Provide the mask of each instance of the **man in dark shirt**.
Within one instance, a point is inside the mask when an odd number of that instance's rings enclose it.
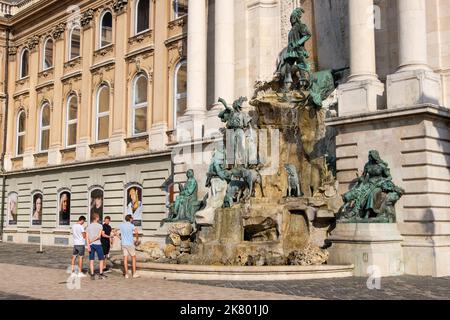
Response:
[[[109,255],[112,239],[111,233],[112,229],[110,225],[109,226],[111,218],[107,215],[104,219],[102,235],[101,240],[105,261],[104,259],[104,264],[105,268],[104,272],[110,272],[110,270],[107,264],[107,261],[109,257]]]

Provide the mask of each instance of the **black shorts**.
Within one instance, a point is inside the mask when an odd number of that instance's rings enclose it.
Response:
[[[103,243],[102,241],[102,246],[104,255],[108,255],[110,252],[110,245],[109,241],[108,243]]]

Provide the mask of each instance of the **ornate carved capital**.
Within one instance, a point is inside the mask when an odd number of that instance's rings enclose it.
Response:
[[[38,46],[40,41],[40,37],[36,35],[35,35],[29,39],[27,45],[27,46],[30,51],[34,51]]]
[[[94,17],[95,11],[94,9],[89,9],[89,10],[83,13],[81,18],[80,20],[80,24],[83,28],[87,29],[87,28],[91,27],[91,23]]]
[[[64,23],[60,23],[52,30],[51,34],[54,40],[59,40],[61,39],[64,32],[65,32],[66,24]]]
[[[127,4],[128,4],[128,0],[114,0],[113,4],[113,8],[114,10],[117,14],[121,14],[125,12],[126,12]]]

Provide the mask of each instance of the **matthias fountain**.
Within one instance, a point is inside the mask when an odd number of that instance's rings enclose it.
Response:
[[[302,21],[303,8],[296,8],[292,13],[288,44],[279,55],[276,69],[272,81],[256,83],[254,95],[244,108],[247,98],[241,97],[232,103],[219,99],[224,108],[218,116],[224,124],[222,139],[216,143],[207,174],[206,187],[210,191],[205,195],[198,195],[198,183],[193,170],[187,170],[187,182],[179,187],[180,191],[175,201],[169,208],[170,214],[162,223],[168,235],[164,252],[155,245],[138,248],[142,251],[152,250],[151,261],[167,264],[211,266],[249,266],[324,265],[329,259],[329,233],[337,224],[368,223],[395,223],[395,204],[404,192],[392,182],[388,166],[376,151],[370,151],[369,160],[361,177],[356,180],[353,189],[342,196],[338,193],[333,142],[334,136],[333,129],[326,126],[325,119],[336,115],[337,99],[336,86],[344,70],[324,70],[312,73],[305,44],[311,39],[311,32]]]

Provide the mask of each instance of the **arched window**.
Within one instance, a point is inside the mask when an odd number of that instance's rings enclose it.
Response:
[[[148,98],[148,79],[146,75],[141,73],[135,77],[133,84],[133,92],[132,115],[132,129],[133,135],[137,135],[141,134],[146,133],[147,129],[147,120]]]
[[[20,69],[20,77],[21,79],[27,77],[29,74],[29,53],[28,49],[24,49],[22,52],[21,58]]]
[[[43,58],[43,70],[46,70],[52,67],[53,67],[53,50],[54,44],[52,39],[50,38],[48,38],[45,43],[44,45]]]
[[[71,94],[67,100],[66,119],[66,147],[74,147],[77,143],[77,136],[78,114],[78,98],[76,94]]]
[[[187,0],[172,0],[173,18],[176,19],[181,17],[187,14],[188,10]]]
[[[26,123],[26,115],[24,110],[23,110],[21,111],[20,111],[17,117],[16,134],[16,155],[18,156],[23,155],[25,146]]]
[[[102,15],[102,16],[100,20],[100,48],[106,47],[112,43],[112,38],[113,18],[111,12],[107,11]]]
[[[186,111],[187,103],[187,64],[185,59],[177,64],[174,75],[174,86],[173,90],[174,94],[174,124],[176,127],[177,120],[179,117],[184,115]]]
[[[138,0],[136,4],[136,10],[135,14],[136,20],[135,33],[137,34],[141,33],[150,29],[150,1],[148,0]]]
[[[39,134],[39,149],[41,152],[46,151],[48,151],[49,147],[50,137],[50,107],[48,103],[44,103],[42,107],[41,108],[40,116],[39,129],[40,133]]]
[[[100,142],[108,140],[109,136],[109,123],[110,101],[110,89],[108,85],[102,85],[99,89],[97,94],[96,115],[96,141]]]
[[[71,60],[76,58],[80,56],[81,52],[81,31],[80,27],[76,26],[71,30],[69,40],[70,38],[69,49],[69,59]]]

